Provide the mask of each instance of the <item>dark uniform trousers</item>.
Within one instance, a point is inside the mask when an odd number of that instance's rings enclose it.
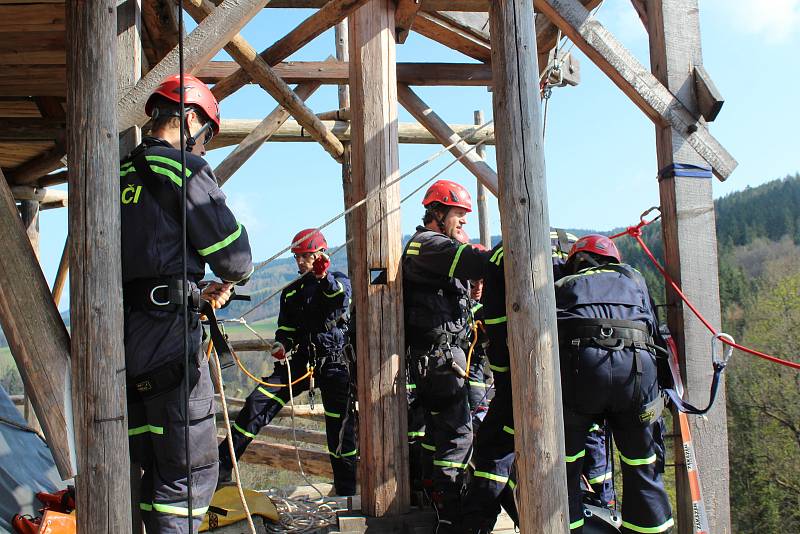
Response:
[[[591,346],[576,349],[563,344],[560,348],[564,407],[565,437],[571,532],[580,533],[584,523],[580,478],[587,453],[586,446],[589,429],[605,418],[613,436],[621,461],[624,495],[622,506],[623,533],[656,533],[667,532],[673,524],[669,499],[663,485],[664,449],[661,419],[648,425],[639,421],[642,405],[635,401],[635,358],[633,349],[612,350]],[[641,372],[640,386],[645,402],[650,402],[658,394],[655,357],[649,352],[639,349]],[[596,384],[604,384],[605,388],[598,388]]]
[[[334,474],[334,484],[337,495],[354,495],[356,491],[356,472],[358,451],[355,408],[350,389],[351,385],[348,367],[343,357],[328,357],[314,371],[315,384],[320,388],[325,412],[327,447]],[[244,406],[232,424],[232,436],[237,459],[241,457],[247,447],[263,426],[267,425],[289,401],[289,388],[281,386],[269,387],[260,384],[247,398]],[[308,352],[298,351],[290,359],[292,382],[306,374],[309,361]],[[287,365],[277,363],[271,376],[263,378],[264,382],[276,384],[288,384],[289,379]],[[220,464],[229,469],[232,464],[227,442],[222,442],[219,448]],[[292,386],[292,393],[296,396],[309,389],[310,382],[307,378]],[[286,461],[295,461],[289,457]]]
[[[490,403],[493,397],[493,390],[491,386],[491,376],[486,370],[489,364],[484,350],[480,345],[476,345],[471,360],[469,368],[468,384],[469,388],[469,404],[473,427],[473,435],[477,434],[479,428],[482,422],[486,417]]]
[[[611,439],[610,435],[606,435],[604,428],[599,424],[595,423],[590,426],[585,446],[586,452],[583,463],[583,474],[590,486],[594,497],[603,505],[608,506],[613,505],[615,498],[613,487],[613,467],[610,463],[607,448],[607,441]]]
[[[190,450],[188,461],[186,456],[185,433],[186,414],[183,382],[176,388],[149,398],[129,400],[128,410],[129,424],[129,440],[132,460],[142,466],[141,493],[140,507],[143,521],[148,532],[184,534],[197,531],[207,510],[216,486],[218,467],[213,391],[207,361],[198,349],[196,365],[191,374],[198,380],[190,392],[188,408]],[[189,527],[187,494],[187,465],[191,465],[193,531]]]

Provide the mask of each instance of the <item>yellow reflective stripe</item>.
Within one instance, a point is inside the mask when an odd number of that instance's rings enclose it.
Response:
[[[337,281],[338,286],[338,290],[334,293],[330,294],[323,292],[324,296],[329,297],[327,298],[332,298],[340,294],[344,293],[344,288],[341,282]]]
[[[436,451],[436,447],[434,445],[426,444],[428,443],[423,443],[421,444],[422,448],[423,448],[430,451]]]
[[[329,449],[326,448],[327,453],[335,458],[343,458],[357,455],[358,453],[358,449],[353,450],[345,453],[339,454],[337,454]]]
[[[341,418],[341,414],[333,412],[325,411],[324,412],[325,416],[327,416],[333,418]]]
[[[408,437],[424,437],[425,435],[425,431],[411,431],[407,432]]]
[[[154,172],[166,176],[176,184],[180,187],[182,186],[182,180],[178,175],[171,171],[167,169],[154,165],[150,165],[150,169]]]
[[[475,477],[484,478],[505,484],[509,480],[507,476],[497,475],[492,473],[479,471],[476,471],[473,473]]]
[[[430,411],[431,415],[438,415],[442,412],[434,411]]]
[[[443,467],[451,467],[459,469],[466,469],[467,465],[468,464],[464,464],[445,460],[434,460],[433,463],[434,466]]]
[[[264,388],[259,386],[257,390],[268,397],[280,403],[282,405],[280,406],[285,406],[285,401],[280,398],[277,396],[269,392],[265,389]]]
[[[648,465],[656,462],[656,454],[651,455],[650,457],[638,459],[630,459],[626,457],[620,452],[619,454],[621,461],[631,466],[635,466]]]
[[[128,436],[134,436],[144,434],[149,432],[154,434],[163,435],[164,433],[164,428],[152,425],[146,425],[138,427],[132,428],[128,430]]]
[[[484,323],[487,325],[492,325],[501,324],[507,322],[507,316],[502,316],[502,317],[486,319],[485,318]]]
[[[574,522],[570,523],[569,528],[571,530],[579,528],[584,526],[585,521],[584,518],[582,518]]]
[[[511,368],[507,366],[497,366],[490,364],[490,369],[495,372],[508,372]]]
[[[122,177],[127,176],[127,175],[132,173],[136,173],[136,169],[132,167],[128,167],[130,168],[125,168],[120,170],[120,176]]]
[[[297,293],[297,290],[293,290],[289,292],[285,295],[285,298],[288,298]]]
[[[234,232],[224,239],[218,242],[200,250],[197,251],[200,256],[207,256],[224,248],[228,246],[239,238],[242,232],[242,228],[241,224],[237,223],[237,228]]]
[[[286,326],[285,326],[281,325],[283,326],[278,326],[277,330],[281,330],[289,332],[296,332],[297,330],[297,328]]]
[[[508,426],[503,426],[502,430],[507,433],[513,435],[515,435],[515,429]]]
[[[499,258],[497,257],[502,257],[503,253],[503,247],[499,247],[495,252],[490,259],[490,262],[499,265]]]
[[[232,423],[233,428],[242,434],[250,438],[254,438],[257,436],[256,435],[245,430],[237,424],[235,423],[236,422]]]
[[[574,462],[580,458],[585,457],[586,453],[585,449],[584,449],[572,456],[566,456],[564,460],[568,463],[570,463]]]
[[[589,432],[594,432],[600,430],[600,428],[598,424],[594,424],[589,428]]]
[[[517,484],[513,479],[509,479],[508,483],[509,487],[513,490],[516,488]]]
[[[479,389],[486,389],[490,386],[483,382],[478,382],[470,381],[468,386],[473,387]]]
[[[410,248],[420,248],[422,244],[421,242],[410,242],[408,246]]]
[[[406,251],[406,255],[419,255],[419,250],[415,249],[409,249]]]
[[[152,505],[153,504],[140,502],[139,505],[140,510],[145,511],[149,511],[147,512],[154,510]]]
[[[412,383],[413,384],[406,384],[406,389],[416,389],[417,387],[417,385]]]
[[[450,277],[454,277],[454,272],[460,259],[461,254],[466,247],[471,246],[468,244],[462,244],[457,250],[450,268],[448,275]]]
[[[654,527],[643,527],[624,521],[622,522],[622,526],[632,531],[641,533],[646,534],[655,534],[663,532],[674,526],[674,522],[673,518],[671,518],[661,525]]]
[[[477,303],[476,305],[471,308],[471,313],[475,313],[483,307],[483,304],[481,303]]]
[[[149,162],[156,162],[165,164],[170,166],[180,172],[182,168],[181,162],[173,159],[161,156],[153,155],[146,155],[145,160]],[[187,178],[191,176],[191,170],[185,167],[184,171]]]
[[[613,478],[613,475],[610,471],[606,473],[599,476],[588,480],[589,484],[597,484]]]
[[[188,508],[165,504],[153,503],[151,509],[157,512],[186,517],[188,516]],[[192,516],[195,517],[204,516],[208,510],[208,506],[197,508],[192,508]]]

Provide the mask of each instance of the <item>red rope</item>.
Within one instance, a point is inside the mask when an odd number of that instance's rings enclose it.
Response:
[[[634,237],[640,246],[657,269],[682,300],[702,323],[715,337],[719,333],[704,317],[699,311],[689,300],[655,257],[642,239],[642,227],[654,222],[658,218],[648,221],[645,220],[643,215],[640,223],[612,236],[611,239],[616,239],[622,236],[627,235]],[[719,337],[722,342],[738,350],[781,365],[800,370],[800,363],[784,360],[744,346],[724,338],[725,337]]]

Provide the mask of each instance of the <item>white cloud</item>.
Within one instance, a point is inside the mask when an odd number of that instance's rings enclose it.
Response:
[[[708,13],[712,16],[725,16],[733,26],[735,30],[763,37],[768,44],[776,44],[784,42],[798,32],[800,27],[800,0],[706,0],[707,5],[701,0],[701,17],[704,4],[712,8]]]
[[[263,213],[259,216],[259,211],[255,203],[258,199],[254,199],[252,195],[245,195],[237,193],[226,193],[227,198],[226,203],[235,216],[237,220],[247,228],[249,234],[265,229]]]

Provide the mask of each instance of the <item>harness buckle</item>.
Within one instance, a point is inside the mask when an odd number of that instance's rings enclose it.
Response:
[[[158,285],[153,287],[150,292],[149,296],[150,302],[157,306],[168,306],[172,303],[169,297],[169,292],[168,290],[167,297],[167,301],[161,301],[157,300],[155,296],[155,292],[160,289],[165,289],[170,290],[167,284],[162,285]]]
[[[608,339],[612,337],[614,333],[614,331],[613,327],[607,326],[601,326],[600,329],[600,338],[603,339]]]

